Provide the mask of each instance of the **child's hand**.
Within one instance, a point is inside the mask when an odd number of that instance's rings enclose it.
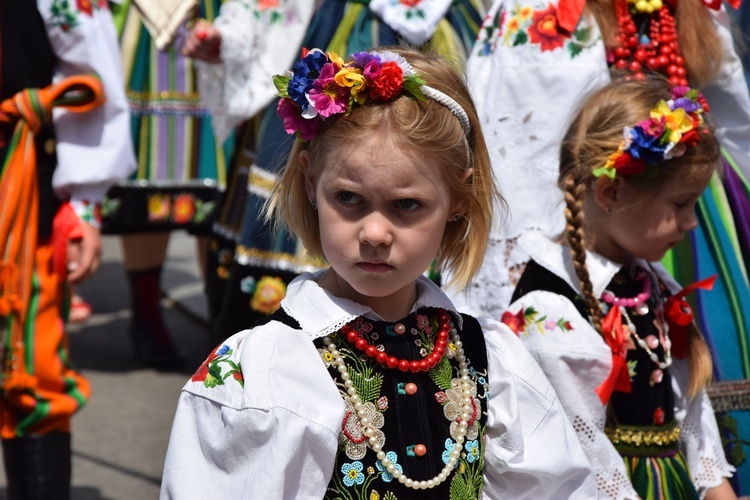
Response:
[[[72,284],[77,284],[94,274],[99,266],[101,247],[101,239],[99,230],[88,223],[82,223],[83,238],[68,241],[67,252],[67,259],[68,281]]]
[[[221,32],[210,23],[204,20],[200,20],[194,24],[183,47],[183,54],[188,57],[201,60],[210,63],[220,63]]]

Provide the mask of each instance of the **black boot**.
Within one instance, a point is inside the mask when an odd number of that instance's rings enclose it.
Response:
[[[54,432],[48,434],[28,436],[2,440],[2,447],[7,483],[8,500],[70,500],[71,472],[71,437],[69,433]]]
[[[127,271],[130,283],[132,316],[129,331],[136,358],[144,365],[164,369],[172,369],[184,366],[185,360],[175,345],[167,330],[162,318],[161,307],[161,294],[159,285],[162,267],[140,271]]]

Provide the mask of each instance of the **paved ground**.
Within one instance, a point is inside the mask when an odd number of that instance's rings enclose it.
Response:
[[[206,322],[207,312],[196,261],[194,240],[183,233],[175,233],[170,243],[169,254],[162,285],[170,298],[164,301],[166,324],[190,361],[184,371],[168,373],[142,368],[134,360],[127,335],[129,297],[122,262],[119,239],[105,236],[103,260],[99,273],[79,288],[78,292],[92,304],[95,313],[85,325],[71,329],[70,336],[72,358],[92,383],[92,397],[89,403],[73,420],[73,500],[122,500],[158,498],[163,463],[173,416],[180,389],[190,375],[206,356],[209,349]],[[0,472],[0,500],[5,500],[5,476]]]

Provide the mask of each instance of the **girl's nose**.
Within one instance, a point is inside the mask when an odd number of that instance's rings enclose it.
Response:
[[[391,222],[384,216],[377,212],[373,212],[363,217],[359,235],[360,242],[369,244],[373,246],[390,245],[393,240],[393,235],[391,229]]]
[[[687,218],[682,221],[681,226],[681,231],[687,232],[692,230],[698,227],[699,223],[695,210],[692,210]]]

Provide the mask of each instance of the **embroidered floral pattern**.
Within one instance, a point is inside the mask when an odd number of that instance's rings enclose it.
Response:
[[[263,276],[257,283],[249,306],[254,310],[266,314],[270,314],[278,308],[286,293],[286,285],[280,277]]]
[[[592,28],[583,19],[571,34],[558,25],[557,7],[554,3],[540,4],[535,7],[517,4],[509,12],[500,9],[495,15],[486,17],[475,45],[474,54],[481,56],[488,56],[495,52],[498,43],[508,47],[527,45],[537,46],[541,52],[552,51],[562,48],[566,49],[571,60],[579,55],[583,50],[592,47],[598,39],[592,36]]]
[[[90,224],[95,227],[99,228],[101,225],[102,211],[100,203],[92,203],[87,200],[72,200],[70,203],[74,211],[81,221]]]
[[[181,193],[172,195],[163,193],[155,193],[147,196],[147,209],[149,222],[166,222],[170,220],[177,224],[202,223],[212,214],[216,207],[216,202],[212,201],[206,202],[196,197],[190,193]],[[116,205],[108,209],[108,213],[114,213],[119,207],[119,201]]]
[[[459,425],[461,405],[461,390],[457,371],[458,363],[445,357],[419,379],[403,378],[384,367],[355,349],[339,331],[329,336],[346,362],[350,385],[345,385],[326,356],[327,349],[318,349],[338,388],[346,405],[342,422],[336,468],[340,472],[331,478],[326,498],[391,499],[408,496],[398,492],[403,488],[392,476],[396,469],[403,473],[404,461],[419,460],[409,448],[398,449],[388,444],[386,426],[399,426],[398,422],[389,420],[396,417],[396,411],[403,411],[399,398],[425,397],[436,398],[431,403],[433,413],[442,406],[445,419],[446,446],[450,446],[447,457],[455,446],[455,435]],[[482,401],[486,401],[486,366],[479,371],[470,365],[469,376],[472,386],[470,390],[474,411],[468,426],[465,447],[458,460],[456,472],[442,487],[449,488],[451,498],[477,498],[483,484],[483,452],[482,439],[484,422]],[[393,341],[412,345],[411,352],[416,353],[421,347],[431,351],[439,329],[438,314],[414,314],[407,327],[408,336],[395,336],[392,324],[374,323],[364,318],[349,322],[349,328],[362,334],[370,344],[377,337],[387,344],[377,346],[388,351]],[[368,438],[379,444],[395,468],[389,473],[368,445]],[[357,412],[346,396],[349,386],[354,387],[362,402],[361,413]],[[417,394],[396,389],[411,381],[416,382],[419,388]],[[361,418],[367,422],[367,428],[362,429]],[[389,377],[389,382],[384,385],[384,377]],[[439,448],[431,452],[440,454]],[[477,386],[479,378],[483,383]]]
[[[244,387],[244,380],[239,362],[234,362],[231,358],[233,351],[226,345],[222,345],[212,352],[191,378],[192,382],[203,382],[206,388],[214,388],[219,385],[225,385],[225,380],[230,377]],[[229,369],[224,371],[227,366]]]
[[[508,311],[504,312],[501,318],[501,322],[505,324],[518,336],[522,331],[528,336],[531,328],[535,327],[538,332],[543,335],[547,332],[550,332],[558,329],[563,332],[574,330],[569,320],[562,318],[556,320],[550,319],[545,315],[541,315],[532,305],[524,309],[520,309],[515,313]]]

